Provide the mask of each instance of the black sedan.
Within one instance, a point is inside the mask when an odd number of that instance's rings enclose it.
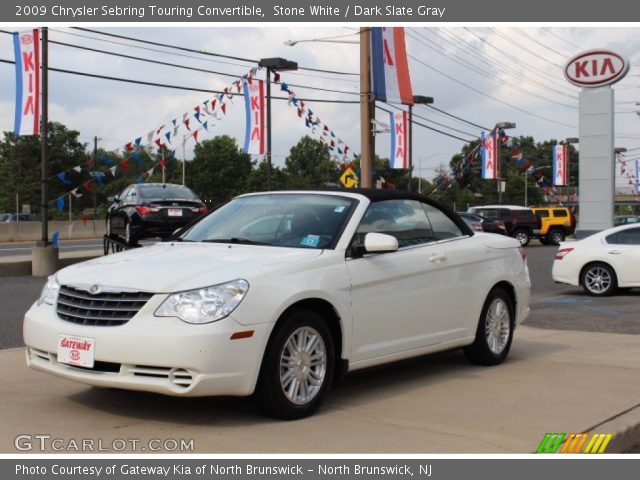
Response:
[[[506,235],[506,228],[504,222],[497,220],[493,220],[477,215],[464,212],[458,212],[458,214],[472,229],[485,232]]]
[[[135,246],[140,239],[154,237],[164,238],[169,236],[177,229],[181,228],[201,216],[207,213],[207,208],[201,200],[188,188],[182,185],[151,183],[147,184],[136,184],[128,186],[120,195],[108,198],[112,203],[107,211],[106,228],[107,235],[111,237],[118,236],[123,238],[128,246]]]

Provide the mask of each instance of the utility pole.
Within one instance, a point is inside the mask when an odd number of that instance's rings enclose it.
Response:
[[[361,147],[360,168],[361,174],[360,183],[363,188],[372,188],[372,170],[374,143],[372,128],[373,110],[372,105],[373,101],[371,91],[371,60],[370,55],[371,31],[371,27],[360,27],[360,97]]]
[[[98,137],[94,135],[94,145],[93,166],[94,178],[97,171],[97,151]],[[97,181],[94,182],[93,195],[94,223],[97,216],[97,186],[98,184]]]
[[[42,101],[41,134],[41,226],[42,224],[41,240],[37,246],[46,247],[49,245],[48,236],[48,193],[47,189],[48,175],[48,83],[48,27],[42,27],[42,63],[41,67],[42,89]]]
[[[272,150],[272,127],[271,104],[271,68],[267,66],[266,73],[266,110],[267,120],[266,118],[267,126],[267,143],[266,147],[267,149],[266,153],[267,159],[267,191],[271,191],[271,180],[272,160],[271,156]]]

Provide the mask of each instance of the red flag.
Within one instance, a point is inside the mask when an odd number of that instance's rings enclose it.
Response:
[[[195,131],[193,134],[194,141],[195,140],[198,144],[198,137],[197,139],[199,131]]]
[[[163,125],[156,130],[156,135],[158,135],[162,129],[163,129],[165,125]]]
[[[215,110],[217,102],[217,99],[214,98],[211,102],[211,106],[213,110]]]
[[[127,159],[122,159],[120,163],[121,163],[121,167],[125,172],[128,171],[128,164]]]
[[[82,185],[88,192],[92,192],[93,190],[92,186],[91,185],[91,180],[86,180]]]
[[[226,114],[226,103],[221,103],[221,108],[223,113]]]
[[[162,167],[161,168],[165,169],[166,167],[166,161],[163,156],[158,164]]]
[[[83,223],[85,225],[86,225],[90,217],[89,214],[85,214],[81,216]]]
[[[159,138],[155,140],[156,145],[160,148],[164,148],[165,146],[165,144],[161,142],[160,138]]]
[[[126,150],[130,152],[134,150],[133,144],[134,143],[130,142],[125,145]]]
[[[279,83],[280,81],[280,74],[276,72],[274,72],[274,83]]]
[[[184,123],[186,127],[189,131],[191,130],[189,125],[190,119],[186,119],[184,122]]]

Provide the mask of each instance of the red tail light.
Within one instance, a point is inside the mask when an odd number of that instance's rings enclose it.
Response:
[[[556,260],[561,260],[568,254],[574,250],[574,248],[561,248],[556,252],[555,259]]]
[[[157,213],[159,210],[158,208],[150,207],[142,205],[136,206],[137,211],[141,216],[145,216],[149,215],[153,213]]]
[[[474,230],[482,232],[483,230],[483,228],[481,224],[473,224],[473,228]]]
[[[191,211],[198,215],[202,215],[208,213],[208,210],[206,206],[202,206],[202,207],[194,208],[190,209],[193,210]]]
[[[526,253],[524,247],[519,247],[519,252],[523,261],[526,262],[527,256],[526,258]]]

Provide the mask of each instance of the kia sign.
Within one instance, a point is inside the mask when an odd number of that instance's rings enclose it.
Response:
[[[565,67],[564,72],[565,78],[574,85],[581,87],[598,87],[615,83],[623,78],[627,73],[629,69],[629,62],[619,54],[608,50],[599,49],[597,50],[592,50],[581,53],[571,59]]]

